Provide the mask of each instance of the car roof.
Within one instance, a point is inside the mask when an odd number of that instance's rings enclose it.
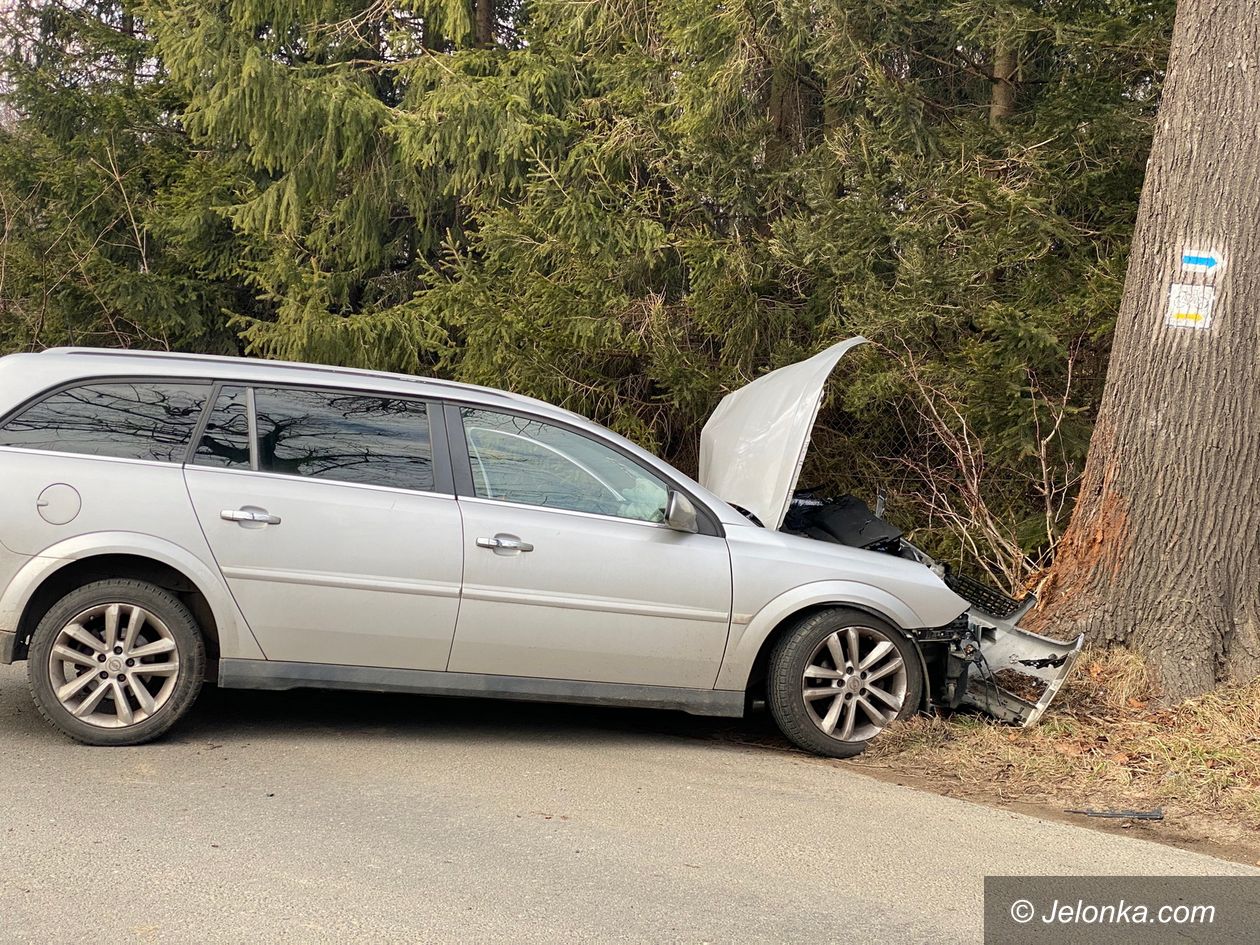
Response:
[[[588,419],[566,409],[538,399],[498,389],[446,380],[403,374],[298,362],[146,350],[79,347],[48,348],[36,355],[45,370],[50,369],[67,381],[100,376],[160,375],[168,377],[210,378],[214,380],[328,386],[374,390],[450,399],[469,399],[502,406],[528,406],[538,411],[571,420],[575,418],[590,423]]]
[[[478,404],[490,408],[523,409],[540,418],[557,420],[615,442],[654,467],[663,467],[686,483],[727,524],[748,524],[745,518],[713,493],[637,444],[575,412],[538,399],[493,388],[418,376],[321,365],[260,359],[128,349],[63,347],[0,357],[0,416],[53,387],[108,378],[181,378],[253,384],[303,385],[387,393]]]

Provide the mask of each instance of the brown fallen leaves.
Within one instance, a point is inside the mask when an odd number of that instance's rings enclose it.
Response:
[[[1165,808],[1171,821],[1220,824],[1246,832],[1260,829],[1260,678],[1248,686],[1228,688],[1171,707],[1161,704],[1143,661],[1131,652],[1113,650],[1086,652],[1046,718],[1030,729],[1013,729],[973,715],[913,719],[884,733],[856,763],[923,776],[1002,800],[1036,802],[1049,807]]]

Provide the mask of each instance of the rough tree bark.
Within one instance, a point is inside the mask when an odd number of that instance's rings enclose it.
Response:
[[[1221,683],[1248,681],[1260,672],[1260,228],[1260,8],[1254,0],[1183,0],[1177,13],[1171,56],[1139,213],[1100,414],[1092,439],[1078,504],[1043,595],[1040,627],[1085,631],[1094,642],[1130,645],[1150,658],[1170,699],[1201,693]],[[1172,283],[1211,286],[1216,304],[1207,329],[1167,325]],[[1213,250],[1225,261],[1201,272],[1182,260]],[[1202,315],[1203,304],[1175,307]]]
[[[772,133],[767,142],[767,164],[772,167],[780,166],[800,149],[804,121],[803,92],[797,61],[772,63],[771,68],[768,104],[768,114],[772,127]]]
[[[1018,59],[1014,44],[1007,40],[999,41],[995,50],[992,74],[992,90],[990,106],[990,123],[995,126],[1014,113],[1016,102],[1016,81],[1018,73]]]
[[[488,47],[494,45],[496,19],[495,0],[473,0],[474,6],[474,40],[476,45],[480,47]]]

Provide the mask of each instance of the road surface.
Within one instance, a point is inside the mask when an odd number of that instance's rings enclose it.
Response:
[[[765,943],[769,942],[958,943],[980,942],[982,878],[987,873],[1238,873],[1247,868],[1189,852],[936,796],[871,779],[845,766],[731,742],[732,723],[662,713],[359,694],[206,691],[189,719],[160,744],[131,749],[91,749],[71,744],[44,724],[30,703],[21,666],[0,667],[0,788],[9,808],[0,823],[0,941],[7,943],[352,943]]]

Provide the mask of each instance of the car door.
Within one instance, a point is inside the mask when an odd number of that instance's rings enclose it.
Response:
[[[583,432],[524,414],[448,404],[446,410],[465,528],[463,596],[449,670],[459,672],[687,688],[713,688],[726,643],[732,606],[729,549],[714,523],[705,524],[710,534],[677,532],[662,523],[670,482],[634,458]]]
[[[462,572],[462,529],[459,509],[450,486],[449,457],[441,424],[430,423],[430,405],[420,400],[392,395],[330,389],[223,386],[184,477],[199,521],[226,581],[267,657],[272,660],[433,670],[445,669],[453,637]]]

